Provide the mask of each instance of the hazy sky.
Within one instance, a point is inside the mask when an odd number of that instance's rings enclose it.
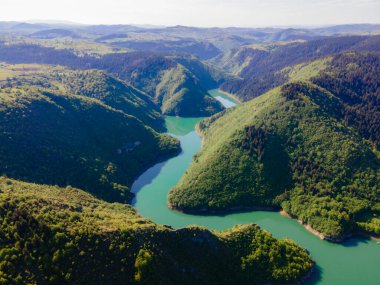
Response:
[[[299,25],[321,25],[351,23],[380,23],[380,0],[0,0],[0,20],[63,20],[91,24],[132,24],[180,25],[203,26],[248,26]]]

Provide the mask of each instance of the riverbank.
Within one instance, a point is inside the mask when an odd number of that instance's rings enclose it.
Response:
[[[288,238],[293,240],[309,251],[316,264],[314,273],[307,276],[297,283],[312,285],[322,285],[337,284],[354,285],[358,284],[367,285],[377,284],[380,279],[380,272],[377,265],[380,263],[379,244],[367,238],[354,237],[340,244],[324,241],[305,230],[304,226],[293,220],[279,215],[279,210],[238,212],[225,215],[192,215],[170,210],[167,205],[167,196],[169,191],[178,184],[179,180],[188,168],[194,156],[200,149],[201,139],[193,129],[200,119],[195,119],[168,117],[165,121],[169,132],[181,140],[182,153],[178,156],[170,159],[166,162],[157,165],[146,172],[134,183],[132,190],[136,195],[133,204],[141,215],[158,223],[168,225],[176,229],[194,225],[205,227],[211,230],[222,231],[233,227],[239,224],[255,224],[268,231],[276,238]]]
[[[195,125],[195,131],[199,136],[201,139],[201,149],[204,143],[205,137],[205,136],[199,126],[199,123]]]
[[[144,164],[139,171],[132,179],[132,184],[125,185],[130,189],[131,189],[133,185],[139,177],[149,169],[158,164],[166,161],[179,155],[182,151],[181,145],[179,145],[179,147],[172,151],[167,153],[167,154],[157,156],[155,160],[149,163]],[[128,192],[130,193],[129,201],[127,201],[128,204],[132,204],[133,198],[134,200],[135,195],[132,191]]]
[[[380,235],[377,235],[364,232],[355,232],[347,235],[341,238],[337,238],[324,235],[324,234],[316,230],[296,217],[277,207],[235,207],[227,209],[221,210],[210,210],[206,208],[195,210],[186,210],[175,208],[167,199],[167,207],[171,210],[180,213],[189,215],[202,216],[225,216],[233,214],[239,214],[248,213],[253,211],[274,212],[278,212],[282,216],[296,221],[306,229],[310,233],[322,240],[327,241],[333,243],[341,243],[353,237],[360,237],[369,238],[375,241],[380,242]]]
[[[168,200],[167,203],[167,207],[171,210],[175,211],[179,213],[187,214],[191,215],[212,216],[223,216],[232,214],[247,213],[254,211],[273,212],[278,212],[280,208],[276,207],[260,207],[256,206],[252,207],[233,207],[228,209],[218,210],[211,210],[206,208],[195,210],[186,210],[175,208]]]
[[[192,215],[213,216],[217,215],[220,216],[228,215],[238,213],[242,213],[256,211],[278,212],[282,216],[296,221],[300,224],[309,232],[316,236],[322,240],[326,240],[327,241],[336,243],[340,243],[349,238],[353,235],[346,236],[340,239],[326,236],[322,233],[321,233],[314,229],[309,225],[304,223],[300,220],[288,213],[281,209],[277,207],[235,207],[227,209],[221,210],[210,210],[206,208],[195,210],[187,210],[179,209],[175,207],[174,208],[168,199],[167,204],[169,209],[180,213]]]
[[[231,93],[229,93],[220,89],[218,89],[218,93],[219,92],[223,94],[233,100],[236,101],[237,104],[239,104],[243,103],[240,98],[235,95]]]
[[[289,218],[295,220],[300,224],[308,231],[322,240],[328,240],[325,235],[312,228],[311,226],[305,223],[296,217],[290,214],[283,210],[280,210],[279,213],[284,217]],[[336,242],[340,242],[342,241],[338,241]]]
[[[278,211],[282,216],[295,220],[300,224],[307,230],[314,235],[323,240],[335,243],[341,243],[355,236],[360,237],[368,238],[375,241],[380,242],[380,235],[373,234],[365,232],[361,232],[359,231],[348,234],[341,238],[336,238],[327,236],[311,227],[311,226],[305,223],[296,217],[290,214],[283,210]]]
[[[372,234],[365,232],[356,232],[352,235],[356,236],[368,238],[374,241],[379,242],[380,242],[380,235],[378,234]]]

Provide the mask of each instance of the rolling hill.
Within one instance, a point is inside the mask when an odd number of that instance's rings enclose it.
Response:
[[[112,46],[126,48],[138,51],[152,52],[171,53],[181,53],[193,55],[205,60],[212,58],[220,54],[220,50],[211,43],[204,42],[200,42],[195,40],[184,39],[166,40],[140,40],[136,39],[128,40],[129,36],[124,34],[120,35],[117,35],[110,40],[108,35],[106,41],[102,40],[98,41],[104,43],[106,43]]]
[[[50,39],[60,38],[64,37],[79,38],[79,35],[72,31],[64,29],[46,29],[48,30],[43,30],[33,33],[29,35],[31,38]]]
[[[222,232],[211,232],[205,228],[191,227],[176,230],[166,226],[157,225],[147,219],[143,218],[129,205],[103,202],[80,190],[69,187],[63,188],[22,182],[0,177],[0,217],[2,221],[0,228],[0,253],[1,257],[0,279],[3,284],[24,283],[86,284],[90,283],[103,284],[221,284],[254,284],[292,282],[299,280],[310,272],[313,264],[307,252],[290,240],[278,240],[255,225],[237,226],[230,230]]]
[[[221,89],[237,96],[243,101],[247,101],[256,97],[268,91],[273,88],[284,84],[289,79],[280,72],[283,68],[335,54],[348,51],[371,52],[380,52],[380,36],[345,36],[343,37],[332,37],[302,42],[296,41],[264,44],[260,45],[253,45],[241,47],[232,50],[211,60],[210,62],[238,76],[240,79],[227,80],[221,85]]]
[[[65,186],[69,185],[89,191],[95,195],[109,201],[129,201],[132,195],[128,188],[134,180],[146,167],[178,152],[180,148],[178,140],[154,131],[149,124],[162,119],[155,107],[149,100],[147,96],[101,71],[74,71],[59,67],[28,65],[6,66],[1,69],[2,76],[7,78],[1,81],[0,104],[0,161],[0,174],[17,179],[45,184]],[[162,123],[154,126],[162,129]]]
[[[222,105],[216,100],[207,94],[207,90],[216,87],[218,83],[223,80],[223,73],[215,68],[209,66],[192,57],[166,56],[159,55],[152,53],[131,53],[127,54],[110,54],[103,56],[96,68],[103,69],[111,73],[128,82],[134,86],[146,92],[161,109],[163,114],[170,115],[176,115],[186,117],[191,117],[208,116],[216,113],[224,109]]]
[[[207,94],[207,88],[214,88],[224,79],[221,71],[202,63],[194,57],[187,57],[181,61],[178,56],[166,56],[161,54],[140,52],[122,53],[111,53],[96,57],[88,55],[78,56],[70,50],[62,50],[30,44],[0,44],[0,60],[10,63],[29,63],[61,65],[80,70],[89,69],[96,69],[103,70],[147,93],[160,108],[165,115],[176,115],[188,117],[195,117],[212,115],[222,110],[223,106],[216,100]],[[214,73],[216,78],[211,77]]]
[[[380,233],[378,216],[380,187],[379,121],[380,117],[379,90],[380,56],[376,54],[345,53],[286,69],[289,82],[232,110],[217,115],[200,123],[198,128],[204,138],[204,144],[200,153],[195,156],[192,164],[177,186],[169,194],[169,204],[174,208],[182,211],[199,213],[251,209],[266,207],[271,209],[280,207],[323,234],[328,239],[336,240],[358,230],[362,230],[376,234]]]

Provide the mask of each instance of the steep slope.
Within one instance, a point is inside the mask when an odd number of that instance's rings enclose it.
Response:
[[[211,97],[201,85],[199,80],[193,76],[184,66],[178,64],[176,67],[163,72],[160,83],[157,86],[155,92],[155,99],[161,106],[162,113],[168,115],[172,115],[185,117],[200,116],[209,116],[223,110],[224,108],[220,102]]]
[[[116,85],[121,84],[120,89],[128,91],[126,86],[101,72],[75,72],[62,69],[58,71],[44,66],[46,71],[11,77],[1,82],[0,103],[0,173],[18,179],[46,184],[69,185],[89,191],[97,196],[110,201],[128,201],[131,197],[128,187],[136,176],[148,166],[179,151],[179,142],[173,138],[158,133],[128,112],[130,108],[131,113],[149,111],[144,100],[128,102],[130,93],[119,93],[112,89],[115,85],[106,85],[103,79],[109,80]]]
[[[128,36],[122,35],[121,39],[116,36],[106,41],[100,41],[109,45],[131,49],[138,51],[158,52],[167,53],[182,53],[194,55],[202,59],[209,59],[216,56],[220,54],[220,50],[211,43],[199,41],[191,39],[175,39],[171,40],[159,39],[154,40],[128,39]]]
[[[175,115],[187,117],[208,116],[216,113],[222,110],[223,106],[215,99],[209,96],[206,89],[217,86],[217,81],[211,76],[207,66],[192,58],[179,59],[182,57],[167,57],[149,53],[132,53],[130,54],[112,54],[104,56],[99,67],[108,71],[144,91],[153,98],[156,103],[161,107],[163,114],[170,115]]]
[[[78,71],[70,71],[66,70],[63,72],[52,72],[45,80],[51,84],[61,85],[68,93],[85,96],[91,98],[97,99],[111,107],[117,109],[134,116],[139,119],[145,124],[159,130],[164,129],[164,122],[160,113],[160,109],[152,102],[148,95],[129,85],[114,78],[103,71],[92,70]]]
[[[379,112],[379,67],[380,57],[376,55],[344,54],[325,60],[321,63],[311,63],[312,68],[306,65],[291,73],[294,80],[232,110],[215,116],[200,123],[199,129],[205,139],[201,152],[194,157],[193,163],[179,183],[169,195],[169,202],[172,207],[183,211],[198,212],[237,210],[247,208],[280,206],[290,213],[330,238],[340,238],[358,229],[362,229],[374,233],[379,233],[378,221],[376,217],[380,200],[380,156],[374,145],[377,143]],[[317,65],[321,68],[317,75],[305,72],[314,69]],[[371,139],[372,143],[365,139]],[[370,110],[367,118],[366,113]]]
[[[82,191],[69,187],[63,188],[26,183],[0,177],[0,217],[2,222],[0,226],[0,252],[1,256],[0,279],[3,284],[45,283],[64,284],[228,284],[253,284],[293,282],[300,279],[310,272],[313,264],[307,252],[290,240],[278,240],[255,225],[238,226],[228,231],[220,232],[211,232],[203,228],[191,227],[175,230],[169,227],[160,226],[138,215],[133,208],[128,205],[101,201]]]
[[[62,65],[75,69],[96,69],[103,70],[145,92],[162,108],[164,103],[161,99],[157,98],[157,87],[168,74],[173,74],[174,77],[170,81],[172,85],[165,89],[169,92],[162,95],[167,99],[172,98],[170,104],[173,105],[177,115],[194,117],[214,114],[222,110],[223,106],[206,92],[207,89],[215,88],[223,79],[221,71],[212,70],[209,66],[192,57],[186,57],[180,62],[180,56],[166,56],[162,54],[142,52],[120,53],[113,53],[95,57],[86,55],[82,56],[78,56],[68,50],[61,50],[29,44],[23,44],[11,45],[0,42],[0,59],[9,63],[30,63]],[[182,76],[184,79],[177,83],[175,80]],[[187,104],[182,104],[182,98],[185,98]],[[176,91],[172,94],[168,91]],[[211,75],[215,74],[215,79]],[[168,108],[163,108],[164,112]]]
[[[218,67],[207,62],[198,60],[193,56],[172,56],[173,61],[174,60],[186,68],[200,80],[203,87],[207,89],[212,89],[216,88],[227,79],[231,79],[235,77],[231,74],[227,73],[222,69]]]
[[[347,36],[345,37],[327,38],[303,42],[274,43],[270,44],[248,46],[235,49],[215,58],[211,62],[240,77],[240,79],[236,79],[228,80],[222,84],[221,88],[225,91],[234,94],[244,101],[254,98],[266,92],[275,87],[285,83],[289,79],[278,71],[286,67],[347,51],[363,51],[376,52],[380,51],[380,36]]]
[[[345,105],[343,112],[343,119],[345,124],[353,126],[367,139],[371,140],[378,148],[380,144],[380,78],[379,74],[380,70],[380,53],[365,53],[349,52],[324,58],[313,62],[309,62],[286,68],[280,71],[289,81],[308,80],[322,87],[341,99]]]
[[[103,71],[97,70],[89,70],[77,71],[59,66],[23,64],[14,65],[2,64],[0,68],[0,81],[7,82],[6,86],[11,86],[12,81],[47,87],[56,89],[69,94],[74,94],[96,99],[115,109],[117,109],[134,116],[150,127],[160,130],[164,130],[164,121],[160,113],[160,109],[154,104],[149,96],[143,92],[119,80]]]

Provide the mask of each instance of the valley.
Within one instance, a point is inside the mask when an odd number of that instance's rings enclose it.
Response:
[[[379,281],[380,242],[375,239],[380,233],[380,25],[368,24],[310,27],[270,27],[266,28],[108,25],[80,25],[69,23],[0,22],[0,284],[227,284],[353,284],[374,285]]]
[[[140,214],[159,224],[169,225],[175,228],[180,228],[192,225],[199,225],[214,230],[222,230],[230,228],[237,224],[246,224],[253,223],[258,224],[261,228],[270,231],[276,238],[290,238],[309,250],[312,257],[317,264],[316,271],[311,278],[304,284],[345,284],[349,285],[362,284],[375,284],[380,277],[380,273],[377,268],[380,261],[379,246],[376,241],[366,238],[355,237],[338,244],[322,240],[312,234],[294,220],[283,216],[279,212],[263,211],[258,211],[228,214],[208,214],[194,215],[181,213],[167,208],[167,196],[169,192],[178,182],[181,177],[187,170],[192,161],[192,157],[198,152],[201,146],[201,140],[194,129],[195,125],[200,122],[203,118],[186,118],[166,117],[166,124],[169,133],[178,138],[181,142],[182,152],[179,156],[172,158],[149,169],[134,182],[131,189],[136,196],[132,204]],[[215,91],[209,92],[215,96],[223,96]],[[236,104],[232,100],[230,104]],[[367,279],[363,280],[364,275]]]

